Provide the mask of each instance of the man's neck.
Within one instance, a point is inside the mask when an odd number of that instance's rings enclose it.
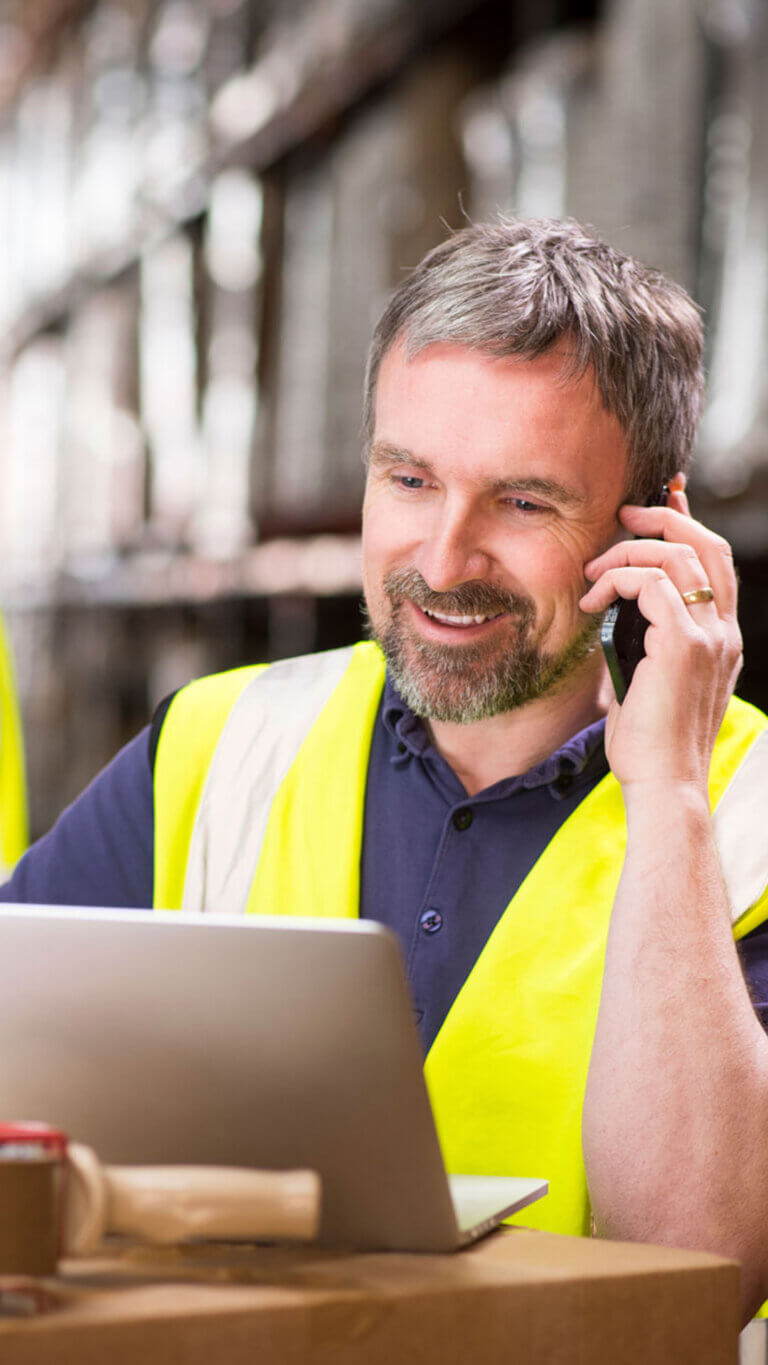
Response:
[[[435,746],[459,778],[470,796],[507,777],[521,775],[545,760],[575,734],[606,714],[610,693],[602,661],[593,656],[575,678],[549,694],[518,709],[467,725],[433,721],[427,722]]]

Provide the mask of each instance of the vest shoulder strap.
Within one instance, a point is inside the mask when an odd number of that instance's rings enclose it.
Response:
[[[154,806],[155,816],[154,885],[153,904],[155,908],[181,909],[189,843],[207,774],[224,725],[239,695],[266,666],[240,668],[195,680],[176,694],[164,719],[158,742],[154,771]]]
[[[311,731],[349,669],[355,656],[376,648],[365,644],[277,662],[245,687],[231,709],[212,758],[198,807],[188,854],[182,906],[186,910],[233,914],[245,911],[274,801]]]
[[[23,738],[11,652],[4,624],[0,617],[0,862],[4,876],[9,874],[28,844],[26,777]]]
[[[743,735],[750,743],[740,754],[713,811],[713,830],[730,904],[735,936],[741,938],[768,917],[768,721],[760,711],[739,699],[733,699],[729,706],[724,731],[730,726],[733,735]],[[724,746],[730,746],[730,738],[724,734]]]

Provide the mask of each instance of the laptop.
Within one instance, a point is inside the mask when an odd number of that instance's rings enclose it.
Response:
[[[548,1191],[544,1178],[446,1176],[422,1070],[423,1060],[398,941],[388,929],[369,921],[206,916],[167,912],[4,905],[0,910],[0,1118],[45,1120],[92,1148],[108,1164],[214,1164],[270,1169],[313,1168],[322,1179],[321,1243],[364,1250],[450,1251],[476,1239]]]

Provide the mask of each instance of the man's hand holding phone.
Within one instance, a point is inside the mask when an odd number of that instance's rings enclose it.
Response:
[[[634,600],[649,624],[645,633],[645,657],[639,662],[623,702],[612,701],[607,718],[606,751],[613,772],[622,785],[640,781],[681,781],[706,787],[713,745],[741,666],[741,638],[736,617],[737,583],[729,544],[691,517],[682,477],[672,480],[666,506],[623,506],[618,514],[621,524],[637,539],[625,539],[585,565],[585,574],[594,584],[579,602],[583,612],[603,612],[617,599]],[[711,586],[713,599],[686,604],[682,595]]]
[[[631,683],[636,667],[645,655],[644,639],[648,624],[639,607],[636,599],[620,598],[610,604],[603,616],[601,627],[600,641],[617,701],[622,702]],[[646,504],[667,506],[670,490],[668,485],[664,484],[658,497],[650,498]]]

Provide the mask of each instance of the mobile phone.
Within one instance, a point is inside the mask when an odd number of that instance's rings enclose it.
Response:
[[[645,655],[644,641],[648,623],[634,599],[617,599],[607,609],[602,620],[600,641],[617,700],[622,702],[631,683],[636,667]],[[665,505],[669,494],[669,487],[663,484],[660,498],[650,498],[646,506]]]

